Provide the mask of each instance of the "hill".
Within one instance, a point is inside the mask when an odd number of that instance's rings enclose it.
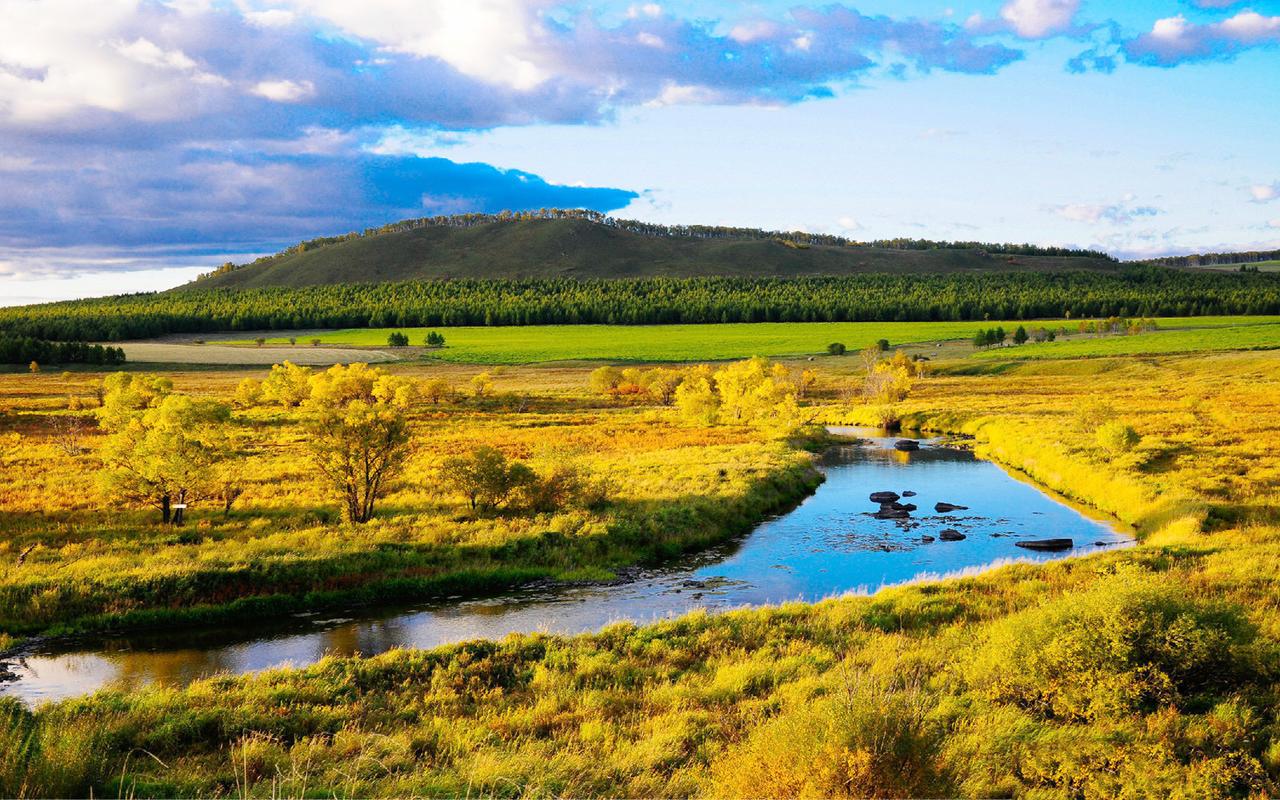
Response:
[[[1001,245],[962,244],[899,240],[888,243],[857,243],[830,236],[725,228],[671,228],[609,219],[582,212],[556,212],[573,216],[533,217],[469,216],[407,221],[357,234],[307,242],[244,266],[227,265],[183,288],[247,288],[418,280],[566,278],[593,279],[671,277],[771,277],[838,276],[871,273],[941,273],[987,271],[1118,271],[1122,267],[1102,253]]]

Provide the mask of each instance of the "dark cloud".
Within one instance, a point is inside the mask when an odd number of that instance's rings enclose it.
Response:
[[[585,207],[607,212],[626,206],[638,194],[620,189],[556,185],[530,173],[444,159],[366,154],[279,156],[160,151],[156,152],[117,151],[101,153],[92,165],[42,162],[0,171],[8,191],[0,196],[0,248],[102,246],[115,249],[171,247],[174,252],[186,252],[193,243],[215,243],[227,252],[257,250],[319,235],[362,229],[396,219],[462,211],[495,211],[544,207]]]

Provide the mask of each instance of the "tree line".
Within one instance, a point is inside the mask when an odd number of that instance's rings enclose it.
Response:
[[[125,354],[121,348],[87,343],[83,341],[50,341],[29,336],[0,333],[0,364],[62,364],[81,363],[97,365],[116,365],[125,363]]]
[[[470,228],[484,225],[535,220],[580,220],[644,236],[660,238],[730,239],[743,240],[776,240],[809,246],[855,247],[908,250],[963,249],[1000,254],[1033,256],[1078,256],[1116,261],[1110,255],[1100,251],[1076,248],[1044,246],[1027,243],[988,243],[972,241],[945,241],[902,237],[864,241],[828,234],[715,225],[671,225],[616,218],[588,209],[541,208],[535,210],[443,215],[402,220],[362,231],[312,239],[300,242],[278,253],[241,265],[228,262],[199,278],[205,278],[354,240],[433,227]]]
[[[1165,266],[1176,267],[1218,266],[1223,265],[1246,264],[1276,260],[1280,260],[1280,250],[1267,250],[1263,251],[1231,252],[1220,253],[1216,252],[1146,259],[1147,263]]]
[[[795,278],[657,278],[634,280],[464,280],[200,290],[137,294],[0,309],[0,329],[13,335],[65,341],[116,341],[177,333],[324,328],[474,326],[556,324],[642,324],[775,322],[1028,320],[1042,318],[1183,316],[1280,313],[1280,274],[1196,273],[1137,266],[1120,272],[893,274]]]

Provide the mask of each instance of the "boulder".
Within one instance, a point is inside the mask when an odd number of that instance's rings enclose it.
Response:
[[[944,502],[935,503],[935,511],[939,513],[947,513],[960,510],[969,510],[966,506],[952,504]]]
[[[935,541],[935,537],[926,534],[921,536],[921,541],[924,543],[930,543]]]
[[[954,529],[944,529],[939,533],[939,538],[944,541],[958,541],[966,539],[965,535]]]
[[[891,491],[878,491],[870,494],[870,498],[871,502],[881,504],[893,503],[899,500],[900,496],[896,493]]]
[[[908,439],[900,439],[894,443],[895,449],[906,452],[919,450],[919,441]]]
[[[1028,540],[1015,542],[1016,546],[1028,549],[1043,551],[1055,551],[1068,550],[1074,548],[1074,543],[1072,539],[1068,538],[1048,538],[1050,539]]]
[[[910,512],[893,508],[888,506],[884,506],[872,515],[878,519],[888,519],[893,520],[902,519],[906,519],[910,517]]]
[[[906,490],[902,492],[902,497],[912,497],[916,496],[916,492],[910,490]]]
[[[915,511],[919,508],[915,503],[908,503],[904,504],[900,503],[895,503],[894,507],[898,509],[908,511]]]

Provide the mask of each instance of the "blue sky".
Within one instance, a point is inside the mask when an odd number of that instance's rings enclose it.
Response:
[[[896,235],[1095,246],[1123,257],[1280,245],[1280,0],[1138,0],[1122,3],[1056,0],[632,3],[537,0],[101,0],[0,0],[0,303],[166,288],[226,260],[241,261],[297,241],[426,214],[560,206],[589,208],[640,219],[822,231],[869,239]]]

